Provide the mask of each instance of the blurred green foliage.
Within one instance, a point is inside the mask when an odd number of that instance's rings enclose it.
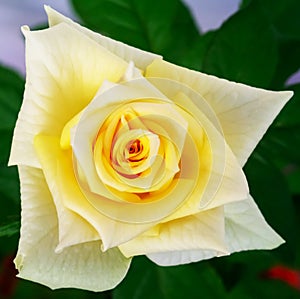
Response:
[[[227,298],[231,299],[270,298],[300,298],[300,292],[281,281],[266,279],[263,273],[275,265],[283,265],[300,270],[300,153],[300,84],[287,87],[287,79],[300,68],[300,0],[275,1],[267,0],[242,0],[239,11],[225,22],[219,29],[203,34],[197,30],[188,9],[178,0],[150,1],[130,0],[72,0],[72,4],[85,25],[96,31],[139,48],[161,54],[169,61],[224,78],[274,90],[291,89],[295,91],[295,95],[283,110],[258,146],[246,165],[245,170],[252,193],[267,220],[283,237],[287,242],[278,249],[271,251],[254,251],[237,253],[227,257],[187,265],[172,267],[158,267],[144,257],[136,257],[126,278],[115,290],[97,294],[78,290],[62,290],[52,291],[45,287],[26,281],[18,281],[12,296],[3,298],[100,298],[126,299],[153,298],[160,299],[173,298]],[[0,231],[1,242],[0,251],[1,260],[14,255],[17,245],[20,209],[18,180],[16,168],[6,168],[14,124],[20,107],[25,80],[11,70],[0,67],[0,131],[1,135],[0,156]],[[3,263],[0,267],[0,282],[5,278],[14,281],[13,276]]]

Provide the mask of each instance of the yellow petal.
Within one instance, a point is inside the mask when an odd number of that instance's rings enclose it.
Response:
[[[101,242],[90,242],[73,246],[66,249],[60,253],[55,252],[58,240],[58,228],[57,217],[51,194],[50,193],[41,170],[24,166],[20,166],[19,170],[21,182],[22,206],[21,236],[17,255],[15,261],[16,266],[19,271],[19,277],[44,284],[53,289],[70,287],[84,289],[94,291],[103,291],[113,288],[123,279],[126,274],[130,264],[130,259],[125,258],[118,249],[112,249],[104,253],[100,251]]]
[[[147,257],[159,265],[167,266],[183,264],[199,261],[244,250],[263,249],[272,249],[285,242],[266,222],[251,196],[250,196],[245,200],[224,205],[225,227],[225,238],[224,243],[228,251],[227,253],[217,250],[197,249],[199,250],[188,248],[189,249],[172,250],[164,252],[158,252],[147,254]],[[141,245],[136,241],[137,246]],[[142,239],[137,239],[141,241],[143,247]],[[159,236],[157,233],[156,235],[157,239]],[[190,234],[194,236],[194,232]],[[131,244],[132,240],[127,244]]]
[[[49,29],[32,32],[28,30],[24,31],[26,42],[26,56],[27,78],[23,103],[15,129],[10,160],[10,165],[19,163],[31,166],[40,167],[33,149],[33,139],[36,134],[42,133],[58,136],[67,122],[83,109],[93,98],[104,80],[118,81],[124,73],[128,63],[111,53],[101,46],[75,29],[63,23]]]
[[[51,192],[56,209],[58,218],[58,234],[59,238],[56,250],[60,251],[67,247],[81,243],[83,243],[100,239],[99,233],[94,228],[91,224],[77,214],[66,208],[63,203],[61,193],[61,189],[62,181],[56,181],[55,174],[48,171],[45,173],[45,177]],[[37,154],[42,167],[49,168],[49,164],[54,163],[53,167],[57,167],[56,164],[60,156],[55,157],[55,150],[53,145],[49,141],[51,137],[44,137],[40,135],[35,138],[34,144]],[[71,152],[62,152],[61,156],[67,157]]]
[[[87,223],[95,229],[102,241],[102,249],[106,250],[129,240],[153,226],[151,223],[137,225],[135,224],[122,223],[109,218],[100,213],[92,206],[84,195],[79,187],[76,179],[74,173],[72,158],[69,152],[63,151],[60,146],[60,140],[56,137],[39,135],[35,139],[35,144],[37,152],[43,166],[43,170],[55,202],[61,202],[64,207],[74,212],[84,219]],[[83,236],[73,234],[73,239],[79,242]],[[61,223],[61,231],[65,228],[63,223]],[[62,245],[57,248],[61,249]],[[68,229],[66,233],[70,231]]]
[[[156,228],[153,229],[158,233],[154,233],[150,230],[128,242],[119,246],[120,249],[126,257],[138,255],[172,251],[199,250],[214,250],[226,253],[227,249],[224,240],[224,217],[223,208],[218,208],[196,214],[195,215],[175,220],[159,225],[158,232]]]
[[[242,84],[240,84],[183,68],[161,60],[156,60],[147,68],[146,77],[153,77],[168,78],[187,85],[203,96],[208,103],[212,107],[220,122],[227,142],[236,156],[241,166],[243,166],[251,153],[276,116],[285,104],[294,94],[290,91],[276,92],[255,88]]]
[[[92,31],[86,28],[81,26],[70,19],[64,16],[48,6],[45,6],[46,14],[47,12],[50,27],[54,26],[61,23],[65,23],[71,26],[77,30],[83,33],[90,38],[116,55],[128,62],[133,61],[135,65],[139,68],[143,70],[155,59],[161,59],[161,56],[148,52],[144,51],[114,40]]]

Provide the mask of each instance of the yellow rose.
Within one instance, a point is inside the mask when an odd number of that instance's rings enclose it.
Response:
[[[267,224],[250,195],[242,168],[250,154],[284,104],[292,96],[291,92],[274,92],[250,87],[179,67],[164,61],[160,56],[142,51],[92,32],[46,6],[50,29],[31,32],[27,26],[22,29],[26,39],[27,78],[23,104],[15,128],[9,165],[18,165],[21,185],[22,209],[22,225],[18,252],[15,261],[20,277],[44,284],[52,288],[71,287],[100,291],[112,288],[122,280],[128,270],[132,256],[145,255],[159,265],[177,265],[229,254],[236,251],[261,248],[271,249],[284,242]]]

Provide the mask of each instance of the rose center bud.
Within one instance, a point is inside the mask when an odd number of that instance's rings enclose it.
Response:
[[[178,178],[181,174],[181,154],[185,143],[187,126],[173,107],[167,103],[163,103],[150,101],[146,102],[134,102],[121,107],[110,114],[102,124],[92,143],[93,161],[100,185],[113,194],[122,200],[136,203],[145,202],[149,203],[158,200],[157,192],[165,192],[169,187],[171,191],[177,186]],[[155,114],[158,108],[169,113],[173,112],[174,117]],[[96,179],[95,181],[95,191],[97,188]]]
[[[135,178],[140,176],[151,167],[157,158],[157,156],[160,144],[160,141],[158,136],[146,130],[138,129],[131,130],[125,130],[125,133],[122,129],[115,137],[111,151],[111,159],[112,167],[122,176],[126,178]]]
[[[141,144],[140,140],[136,140],[127,146],[130,147],[126,150],[128,150],[129,157],[128,158],[129,161],[135,160],[134,157],[142,151],[143,147]]]

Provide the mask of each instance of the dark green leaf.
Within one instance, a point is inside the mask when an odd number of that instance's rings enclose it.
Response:
[[[194,41],[200,37],[188,10],[179,0],[172,0],[158,1],[146,0],[142,1],[136,0],[102,0],[96,1],[90,0],[84,1],[76,0],[72,0],[73,5],[86,25],[94,30],[121,41],[136,47],[156,53],[164,55],[167,60],[179,63],[182,61],[189,50],[194,47]]]
[[[140,299],[138,298],[149,299],[155,298],[157,299],[166,299],[170,298],[174,299],[191,298],[189,299],[204,298],[224,298],[225,292],[221,280],[213,268],[206,262],[202,262],[198,264],[185,265],[172,267],[160,267],[149,261],[144,257],[136,257],[134,261],[129,273],[123,282],[113,292],[113,299]]]
[[[294,163],[299,164],[300,160],[299,150],[300,142],[299,128],[297,127],[292,127],[272,128],[261,142],[260,147],[263,152],[264,156],[269,157],[280,166],[284,168],[289,166],[289,165]]]
[[[254,273],[260,273],[265,270],[271,267],[278,262],[278,258],[275,257],[272,251],[258,251],[252,250],[250,251],[246,251],[235,253],[229,256],[212,260],[211,264],[212,263],[218,272],[221,276],[223,280],[227,290],[230,291],[236,287],[243,279],[246,276],[251,272]],[[254,280],[258,280],[260,278],[255,274],[253,277]]]
[[[258,3],[265,12],[268,17],[271,21],[274,26],[278,36],[285,39],[300,39],[300,34],[299,30],[300,26],[300,20],[299,16],[300,10],[300,2],[297,0],[292,0],[278,1],[275,6],[273,0],[252,0],[253,3]]]
[[[239,9],[243,9],[247,7],[251,2],[253,0],[241,0],[239,4]]]
[[[222,27],[216,32],[214,37],[204,59],[204,71],[215,75],[239,82],[246,83],[254,86],[263,87],[268,87],[271,82],[277,63],[278,54],[277,51],[277,43],[271,25],[263,12],[258,6],[251,3],[246,8],[241,10],[224,23]]]
[[[0,237],[8,236],[8,237],[13,235],[19,233],[20,226],[20,222],[19,221],[15,221],[8,224],[2,225],[0,225]]]
[[[289,89],[294,91],[294,95],[290,101],[288,102],[279,115],[276,120],[276,126],[280,128],[286,128],[291,127],[296,128],[294,127],[298,126],[300,130],[300,119],[299,115],[300,111],[300,84],[298,84],[293,86],[289,86]]]
[[[4,211],[12,205],[6,201],[10,200],[17,200],[19,197],[19,188],[17,171],[15,167],[8,168],[7,166],[11,143],[13,131],[22,100],[24,85],[23,79],[17,74],[11,70],[0,66],[0,116],[1,120],[0,129],[1,138],[0,153],[0,203],[6,206],[0,210]]]
[[[300,67],[300,59],[299,55],[300,51],[300,39],[298,40],[279,40],[279,59],[274,76],[271,86],[273,90],[280,90],[285,88],[286,82],[289,77],[297,71]]]
[[[191,45],[190,49],[187,49],[185,55],[184,55],[178,60],[178,64],[182,66],[190,68],[195,70],[199,70],[199,71],[203,69],[203,62],[205,54],[212,41],[214,37],[215,31],[209,31],[194,41],[193,45]]]
[[[1,118],[0,126],[0,130],[5,130],[3,129],[11,130],[14,126],[21,103],[24,87],[24,80],[17,74],[11,70],[7,69],[0,65],[0,120]]]
[[[300,68],[300,61],[299,57],[300,45],[300,17],[299,19],[300,11],[300,2],[297,0],[277,1],[275,4],[273,0],[248,0],[243,2],[242,7],[246,7],[250,3],[262,10],[272,26],[277,41],[279,45],[279,60],[271,87],[273,89],[278,90],[283,88],[286,81],[290,76]]]
[[[299,165],[291,164],[289,170],[287,167],[286,170],[289,173],[286,173],[286,177],[288,182],[291,193],[300,195],[300,169]],[[300,215],[298,216],[299,218],[300,216]]]
[[[294,253],[295,240],[296,236],[295,230],[296,224],[294,207],[288,187],[287,183],[283,175],[268,159],[263,157],[269,157],[264,151],[261,156],[257,153],[252,156],[246,165],[245,170],[250,189],[250,192],[256,201],[268,223],[286,240],[286,244],[282,245],[279,249],[275,250],[280,253],[287,261],[291,261],[295,258]]]

